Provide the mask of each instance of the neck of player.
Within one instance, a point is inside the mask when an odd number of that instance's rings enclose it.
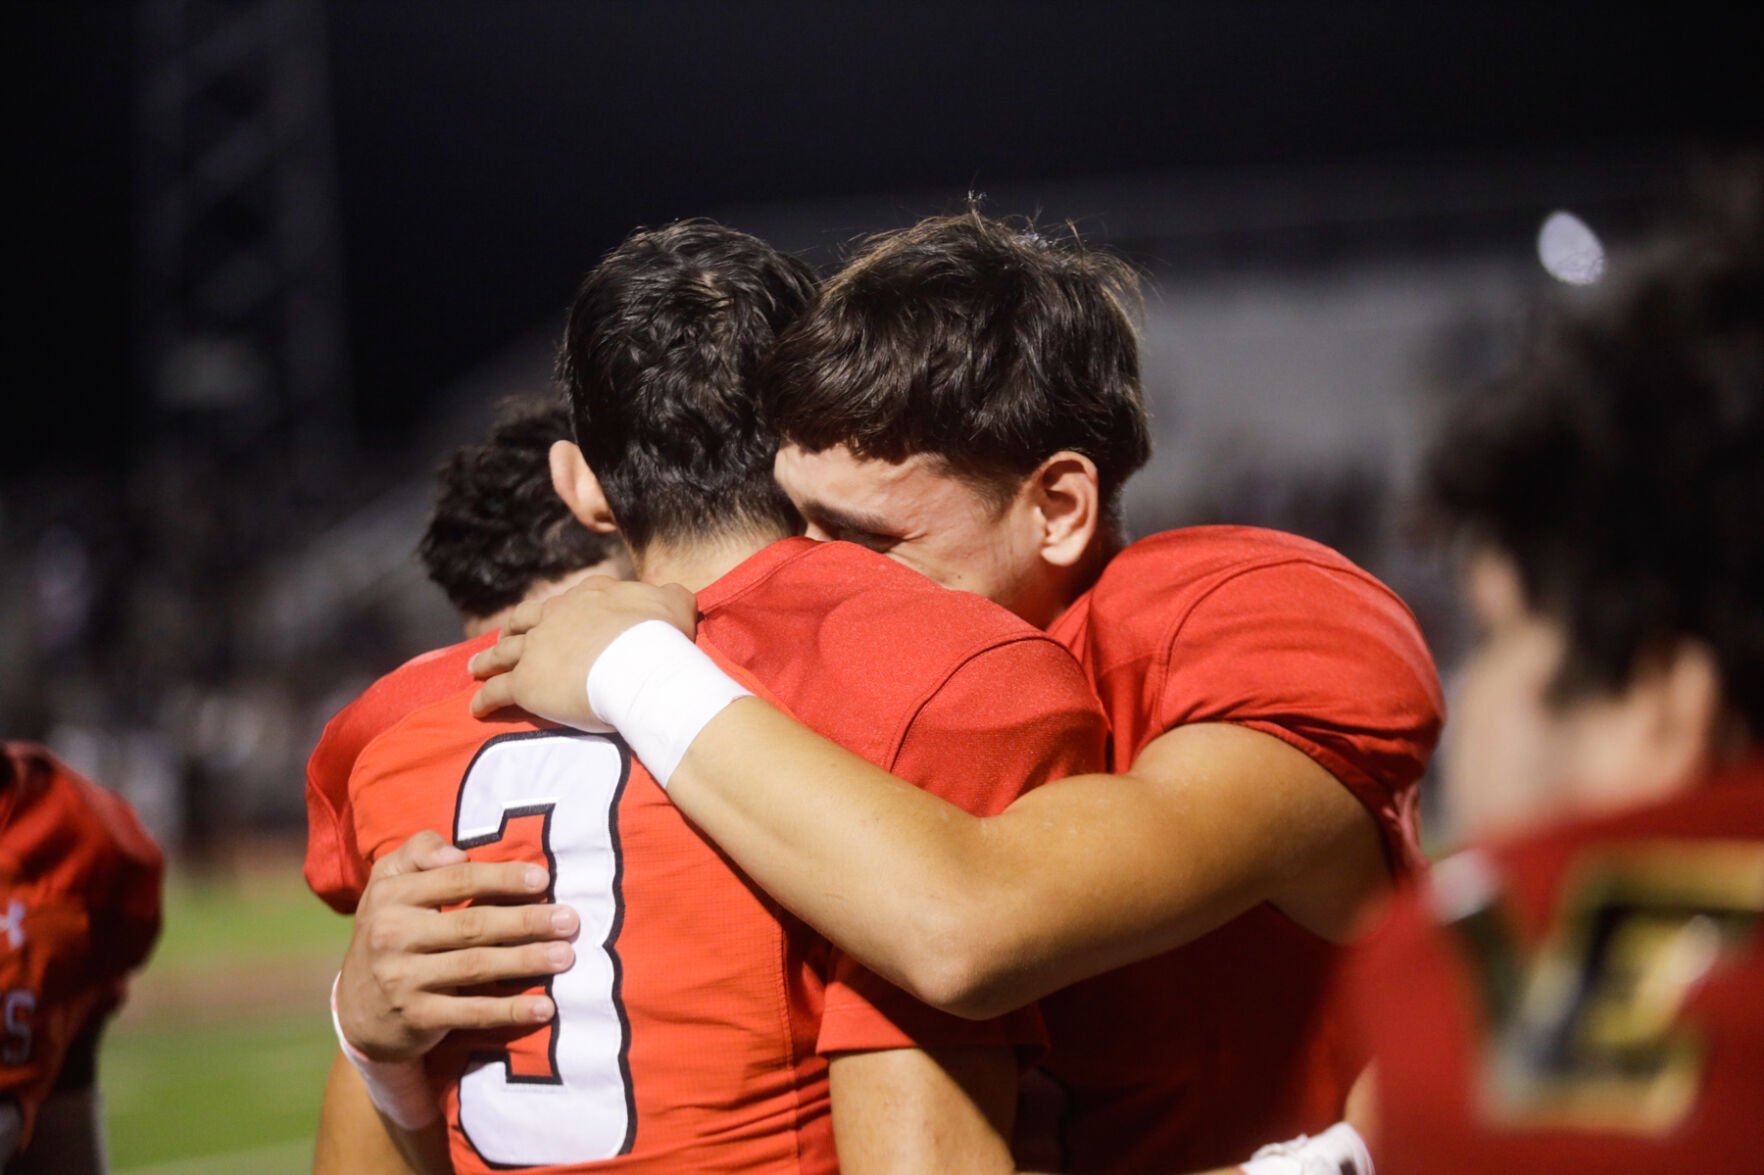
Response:
[[[637,578],[651,584],[677,583],[695,593],[707,587],[771,544],[789,536],[784,531],[743,530],[704,537],[680,540],[654,540],[640,549],[632,549],[631,554]]]

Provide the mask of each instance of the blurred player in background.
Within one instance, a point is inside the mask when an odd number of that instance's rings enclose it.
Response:
[[[144,963],[160,930],[162,855],[122,799],[80,777],[41,747],[25,743],[0,743],[0,1056],[0,1166],[10,1175],[90,1175],[106,1168],[97,1075],[97,1051],[105,1022],[122,1002],[127,977]]]
[[[549,451],[556,442],[573,440],[568,407],[558,391],[548,395],[515,397],[503,402],[485,442],[456,448],[439,470],[434,508],[418,552],[431,581],[441,588],[463,619],[468,640],[499,627],[507,613],[523,601],[546,599],[591,574],[629,578],[631,573],[625,549],[616,536],[592,532],[571,515],[553,489],[549,469]]]
[[[354,815],[334,854],[376,864],[336,993],[340,1031],[359,1050],[378,1102],[407,1138],[442,1104],[455,1169],[830,1171],[1007,1170],[1020,1050],[1044,1040],[1032,1011],[976,1022],[932,1011],[863,971],[750,887],[666,800],[663,757],[638,765],[620,741],[507,716],[487,725],[471,715],[471,689],[411,713],[363,749],[347,784]],[[1101,764],[1105,722],[1076,662],[1053,641],[978,596],[951,594],[873,552],[794,537],[800,520],[770,475],[777,442],[761,423],[752,379],[775,339],[813,294],[811,271],[741,232],[691,222],[632,236],[588,276],[572,309],[561,360],[582,443],[553,449],[553,483],[579,519],[623,537],[643,578],[692,584],[704,613],[699,638],[742,677],[864,757],[977,812],[997,811],[1037,782]],[[397,879],[438,893],[487,862],[547,863],[551,893],[582,926],[574,950],[540,942],[512,955],[423,955],[424,944],[534,912],[476,906],[415,917],[383,885],[395,847],[422,828],[443,828],[475,861]],[[425,1023],[426,1007],[462,985],[485,979],[517,979],[497,1000],[468,992],[463,1004],[491,1010],[477,1031],[447,1031]],[[360,966],[366,946],[390,938],[411,950],[396,966]],[[670,714],[722,704],[669,694],[654,701]],[[656,657],[696,652],[669,629]]]
[[[591,531],[572,516],[551,485],[550,450],[555,443],[573,439],[570,415],[560,390],[510,398],[501,403],[485,440],[456,448],[438,470],[433,510],[418,550],[427,574],[458,610],[468,642],[493,632],[508,612],[523,601],[544,599],[591,574],[629,577],[631,567],[618,537]],[[346,782],[356,755],[371,737],[412,710],[469,684],[457,647],[415,659],[401,671],[396,689],[383,683],[354,702],[330,723],[309,767],[308,803],[311,826],[330,829],[349,825]],[[332,1149],[320,1155],[320,1168],[340,1171],[405,1170],[404,1160],[390,1147],[377,1117],[361,1097],[328,1096],[323,1137]],[[307,873],[323,897],[347,911],[353,907],[340,896],[338,872],[347,862],[324,856],[333,842],[321,837],[310,840]],[[340,1054],[331,1071],[330,1087],[346,1091],[360,1080]]]
[[[946,585],[988,595],[1065,643],[1083,664],[1112,721],[1111,776],[1085,777],[1035,791],[996,819],[975,819],[836,751],[757,701],[738,701],[704,730],[669,791],[679,806],[772,895],[869,965],[937,1006],[988,1015],[1043,995],[1054,1049],[1045,1066],[1066,1094],[1058,1161],[1076,1170],[1180,1170],[1232,1163],[1269,1140],[1323,1129],[1338,1118],[1361,1063],[1322,1000],[1330,967],[1367,904],[1420,867],[1415,794],[1443,717],[1436,672],[1409,610],[1381,583],[1328,548],[1293,536],[1243,527],[1192,527],[1122,546],[1120,488],[1149,453],[1127,269],[1110,259],[971,212],[874,238],[783,340],[768,370],[767,412],[784,439],[776,473],[815,535],[870,546]],[[604,672],[595,659],[613,631],[649,616],[689,627],[691,604],[658,592],[606,593],[598,583],[529,610],[482,669],[519,668],[485,686],[484,707],[511,701],[564,723],[594,723],[582,685],[589,665],[610,685],[637,689],[649,669],[624,657]],[[622,717],[620,730],[641,750],[650,733]]]
[[[1430,492],[1437,511],[1470,543],[1467,592],[1484,634],[1466,674],[1451,773],[1453,807],[1486,845],[1442,862],[1429,887],[1404,901],[1364,956],[1351,988],[1377,1052],[1375,1157],[1381,1173],[1712,1172],[1755,1168],[1764,1154],[1764,219],[1764,171],[1734,187],[1732,207],[1653,256],[1597,306],[1563,313],[1532,358],[1449,427],[1431,461]]]

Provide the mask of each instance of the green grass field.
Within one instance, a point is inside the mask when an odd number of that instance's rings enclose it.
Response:
[[[273,852],[245,882],[198,881],[174,871],[166,892],[165,929],[154,959],[132,987],[130,1003],[111,1028],[102,1053],[101,1074],[113,1169],[125,1175],[207,1175],[219,1172],[270,1175],[307,1170],[324,1077],[334,1050],[326,1002],[329,977],[347,941],[348,922],[327,910],[304,889],[295,857]]]

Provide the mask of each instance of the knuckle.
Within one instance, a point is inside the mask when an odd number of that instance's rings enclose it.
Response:
[[[486,937],[485,913],[476,906],[459,912],[455,924],[456,935],[459,942],[465,945],[472,945],[482,943]]]
[[[389,958],[382,958],[374,961],[370,968],[370,972],[376,984],[383,992],[390,993],[398,992],[405,986],[406,970],[402,963]]]
[[[460,962],[459,983],[466,985],[476,985],[488,982],[496,977],[496,970],[494,964],[494,955],[483,949],[475,949],[465,953]]]

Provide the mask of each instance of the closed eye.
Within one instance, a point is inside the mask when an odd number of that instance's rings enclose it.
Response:
[[[853,543],[884,554],[902,541],[902,536],[879,529],[830,510],[805,507],[804,512],[810,536]]]

